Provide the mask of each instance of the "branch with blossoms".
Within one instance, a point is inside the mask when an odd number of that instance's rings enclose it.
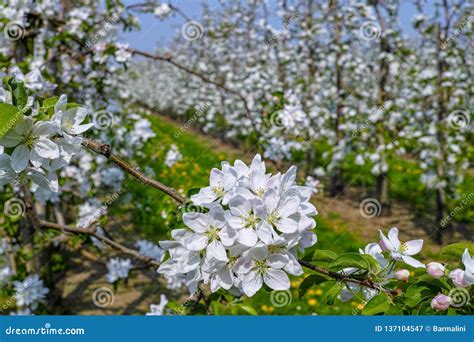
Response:
[[[132,54],[144,57],[152,60],[159,61],[163,61],[169,63],[175,67],[189,74],[197,77],[204,82],[215,86],[223,90],[228,93],[236,96],[241,100],[244,105],[245,111],[248,118],[252,123],[253,127],[258,127],[256,122],[251,112],[249,104],[246,98],[239,92],[226,86],[225,84],[211,79],[201,73],[182,64],[176,61],[171,54],[166,54],[165,56],[155,55],[147,52],[132,48],[125,49]]]
[[[136,178],[144,184],[151,186],[163,192],[181,204],[185,204],[189,201],[173,189],[161,183],[146,176],[135,168],[111,153],[111,150],[109,145],[99,141],[87,139],[83,139],[82,145],[93,151],[106,157],[125,171]],[[354,283],[373,289],[380,289],[380,287],[369,279],[364,280],[348,276],[342,273],[333,272],[299,259],[298,262],[302,265],[316,272],[341,281],[347,283]],[[397,294],[397,291],[386,290],[389,294],[393,295]]]
[[[473,309],[470,298],[474,281],[474,265],[468,249],[460,246],[450,246],[452,254],[458,255],[461,249],[465,270],[434,263],[425,265],[413,257],[422,250],[423,240],[400,241],[397,227],[390,229],[387,235],[380,231],[380,243],[371,243],[357,253],[337,253],[314,248],[317,242],[315,217],[318,213],[311,201],[313,189],[297,184],[297,169],[293,165],[284,173],[271,174],[258,153],[249,165],[237,159],[233,164],[222,162],[221,169],[213,168],[210,173],[209,185],[191,194],[188,199],[171,188],[148,176],[113,153],[111,146],[103,142],[82,137],[94,124],[87,123],[87,109],[67,103],[65,95],[55,99],[34,99],[36,106],[31,106],[21,82],[8,78],[3,82],[10,86],[11,103],[0,103],[2,127],[7,127],[0,138],[2,169],[0,175],[0,185],[20,183],[29,219],[36,230],[51,229],[67,233],[87,235],[125,254],[130,255],[150,266],[157,267],[159,273],[168,278],[179,277],[193,294],[204,284],[214,293],[221,289],[234,295],[252,297],[266,286],[275,291],[290,290],[290,276],[304,276],[303,267],[315,272],[306,277],[300,285],[300,295],[313,286],[325,283],[331,285],[333,297],[337,296],[343,301],[362,293],[367,303],[362,314],[378,314],[397,309],[408,313],[413,307],[428,304],[431,310],[453,310],[463,312]],[[58,171],[67,166],[82,147],[101,155],[141,182],[166,194],[180,204],[177,226],[169,232],[170,239],[159,243],[167,257],[153,258],[129,248],[98,232],[94,222],[83,228],[41,220],[35,208],[34,197],[44,191],[57,192],[59,188]],[[125,260],[112,259],[111,268],[132,267]],[[410,271],[399,267],[404,264],[414,268],[417,276],[409,285]],[[191,305],[193,312],[204,295],[199,294]],[[122,277],[121,272],[110,276],[111,283]]]

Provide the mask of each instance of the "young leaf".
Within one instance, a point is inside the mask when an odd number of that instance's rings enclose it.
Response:
[[[2,138],[9,130],[13,128],[20,118],[21,118],[22,114],[15,106],[8,104],[4,103],[0,103],[0,138]]]
[[[385,292],[382,292],[372,298],[365,306],[361,313],[363,314],[361,315],[374,315],[384,313],[388,311],[390,307],[390,300],[388,296]]]
[[[256,316],[258,315],[258,312],[252,307],[248,305],[246,305],[240,304],[239,307],[240,308],[249,314],[249,315]]]
[[[360,254],[356,253],[345,253],[336,258],[330,265],[330,268],[334,270],[340,270],[346,268],[356,268],[365,270],[369,268],[368,262]]]
[[[340,292],[344,287],[345,285],[342,283],[338,282],[328,290],[325,297],[325,300],[328,305],[332,305],[334,303],[335,299]]]
[[[316,250],[313,255],[312,260],[313,261],[319,261],[330,262],[334,261],[337,257],[337,255],[335,252],[328,250]]]
[[[471,256],[472,255],[474,254],[474,244],[470,243],[454,243],[456,244],[451,244],[446,246],[441,250],[441,254],[446,257],[455,258],[460,260],[466,248],[467,248]]]

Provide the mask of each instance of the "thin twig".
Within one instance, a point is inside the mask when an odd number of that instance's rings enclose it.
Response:
[[[258,134],[257,124],[251,113],[249,105],[247,100],[240,92],[235,90],[228,87],[224,84],[220,82],[211,79],[199,72],[190,68],[179,63],[174,60],[171,54],[167,54],[164,56],[156,55],[143,51],[132,48],[129,48],[126,50],[134,55],[138,55],[152,60],[168,62],[179,69],[197,77],[206,83],[214,85],[222,89],[228,93],[232,94],[238,97],[242,102],[244,106],[247,116]]]
[[[379,285],[374,283],[369,279],[359,279],[348,276],[341,273],[330,271],[321,267],[312,264],[304,260],[298,259],[299,263],[303,266],[318,273],[325,275],[334,279],[339,280],[345,283],[353,283],[361,285],[365,287],[384,291],[388,294],[393,296],[399,293],[394,290],[382,289]]]
[[[119,243],[104,236],[98,234],[95,229],[87,228],[81,228],[64,225],[46,221],[40,221],[41,228],[53,229],[59,231],[66,232],[74,234],[84,234],[93,237],[117,250],[134,257],[138,259],[151,266],[159,267],[160,263],[153,259],[142,255],[138,251],[129,248]]]
[[[181,204],[187,200],[183,196],[173,189],[153,179],[146,176],[136,168],[133,167],[121,159],[117,156],[111,153],[111,149],[109,145],[96,140],[84,138],[82,144],[84,146],[95,152],[104,156],[109,160],[113,162],[118,166],[128,173],[136,178],[144,184],[151,186],[165,193]]]
[[[157,181],[145,176],[130,165],[113,155],[110,151],[110,146],[101,142],[88,139],[83,139],[83,145],[95,152],[103,155],[118,165],[124,170],[137,178],[144,183],[152,186],[166,193],[180,203],[185,203],[186,198],[177,193],[172,189]],[[334,272],[328,270],[312,264],[303,260],[299,260],[300,264],[316,272],[347,283],[355,283],[373,289],[381,290],[381,287],[368,279],[358,279],[340,273]],[[391,295],[396,295],[397,291],[384,289],[384,291]],[[111,239],[110,242],[115,243]]]

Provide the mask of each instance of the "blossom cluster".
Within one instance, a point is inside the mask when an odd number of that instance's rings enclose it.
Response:
[[[423,240],[413,240],[405,242],[401,242],[398,237],[399,231],[395,227],[390,229],[387,237],[380,231],[381,240],[377,243],[369,243],[364,249],[360,249],[358,253],[370,256],[380,265],[380,270],[377,275],[379,285],[385,285],[390,279],[395,278],[399,280],[407,281],[409,276],[409,271],[404,269],[394,272],[395,263],[399,261],[403,262],[415,268],[423,268],[426,266],[412,257],[421,251],[423,244]],[[342,301],[346,301],[350,299],[361,290],[367,302],[380,291],[375,289],[364,287],[354,283],[348,282],[346,286],[340,293],[340,297]],[[341,271],[347,275],[356,275],[360,270],[356,268],[346,268]]]
[[[23,315],[32,311],[36,309],[41,302],[45,299],[49,289],[45,288],[42,279],[41,280],[38,274],[27,276],[23,281],[16,281],[13,283],[15,290],[16,305],[22,310],[18,313]]]
[[[268,174],[260,155],[256,155],[249,167],[238,159],[233,166],[223,161],[221,169],[213,168],[210,175],[210,186],[203,188],[196,194],[191,197],[191,203],[185,204],[185,208],[194,207],[198,211],[183,213],[185,228],[175,229],[171,232],[172,240],[160,242],[160,246],[169,252],[169,257],[160,267],[158,272],[168,276],[185,275],[188,288],[193,292],[200,282],[209,283],[212,291],[216,291],[220,288],[252,296],[261,288],[264,283],[274,290],[287,290],[290,286],[288,274],[301,275],[303,271],[296,255],[317,242],[316,234],[312,230],[317,225],[313,218],[317,213],[316,208],[309,202],[313,189],[296,185],[296,167],[292,167],[284,174]]]
[[[441,278],[447,275],[457,289],[464,289],[474,284],[474,260],[469,253],[468,249],[466,248],[462,256],[462,263],[464,264],[465,270],[457,268],[448,273],[446,272],[446,268],[443,264],[436,262],[432,262],[427,265],[427,273],[434,278]],[[447,310],[450,306],[454,306],[458,307],[464,304],[467,304],[468,300],[465,303],[454,303],[455,299],[449,294],[440,293],[431,300],[431,308],[438,310]],[[453,293],[454,297],[457,292],[462,293],[458,290]],[[469,296],[466,297],[469,299]]]
[[[58,192],[59,186],[57,171],[69,164],[73,156],[80,151],[82,139],[81,134],[91,128],[93,123],[83,124],[88,112],[85,108],[81,107],[68,108],[66,95],[62,95],[54,106],[54,113],[49,120],[40,120],[35,117],[40,113],[34,111],[31,116],[23,115],[14,126],[0,140],[1,149],[0,154],[0,186],[10,183],[23,184],[28,180],[32,181],[35,192]]]

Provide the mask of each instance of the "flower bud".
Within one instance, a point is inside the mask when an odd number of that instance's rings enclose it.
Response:
[[[449,296],[442,294],[438,294],[437,296],[433,298],[431,302],[431,306],[433,309],[440,310],[446,310],[449,308],[450,302],[451,300]]]
[[[465,287],[469,286],[469,282],[468,284],[464,279],[464,273],[466,272],[460,269],[455,269],[449,273],[449,276],[453,282],[456,287]]]
[[[409,278],[410,274],[410,272],[406,269],[402,269],[395,272],[395,278],[398,280],[407,282]]]
[[[445,267],[441,264],[436,262],[431,262],[427,264],[427,273],[433,277],[438,278],[439,278],[443,276],[445,271]]]

